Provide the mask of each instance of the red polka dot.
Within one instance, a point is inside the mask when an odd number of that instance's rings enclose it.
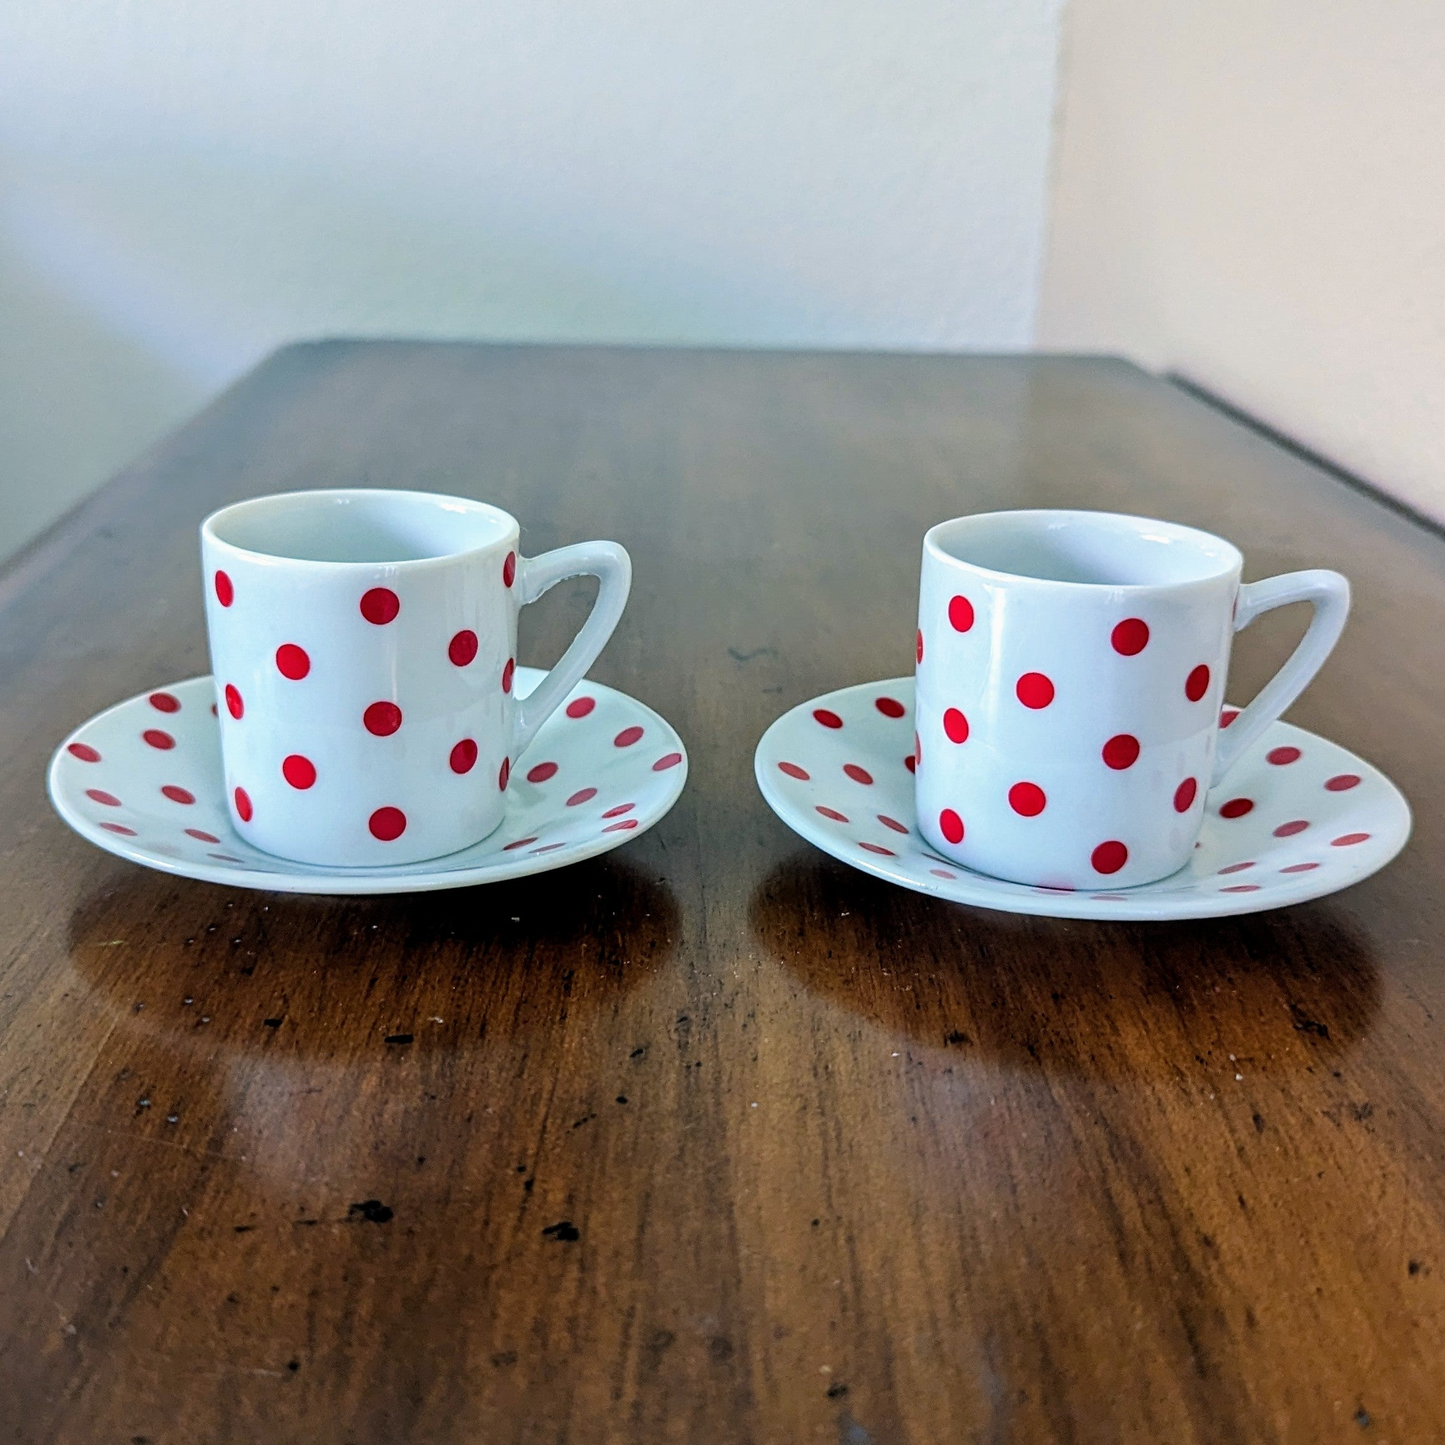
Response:
[[[276,666],[282,675],[291,680],[300,680],[308,675],[310,668],[310,659],[305,650],[294,644],[288,643],[280,646],[275,655]]]
[[[965,716],[959,709],[950,708],[945,711],[943,719],[944,730],[949,740],[956,744],[961,744],[966,741],[969,735],[969,725]]]
[[[244,705],[241,695],[234,685],[227,683],[224,689],[224,696],[228,711],[234,719],[240,720],[244,712]]]
[[[504,851],[512,851],[537,841],[537,836],[528,836],[523,838],[516,840],[504,846]]]
[[[1125,770],[1132,766],[1137,760],[1140,754],[1140,744],[1136,738],[1127,734],[1120,734],[1108,739],[1102,750],[1102,757],[1107,766],[1114,770]]]
[[[1123,620],[1114,627],[1111,634],[1111,644],[1116,652],[1125,656],[1133,656],[1142,651],[1149,641],[1150,631],[1146,623],[1141,619],[1132,617]]]
[[[303,755],[293,754],[286,757],[282,764],[283,777],[294,788],[301,790],[309,789],[315,783],[317,774],[314,764]]]
[[[121,806],[121,801],[114,795],[106,791],[98,789],[86,789],[86,796],[97,803],[107,806]]]
[[[951,880],[956,879],[957,875],[954,873],[943,869],[935,868],[929,870],[932,875],[941,878]]]
[[[216,852],[208,855],[217,860],[235,864],[239,864],[244,861],[232,855]]]
[[[218,716],[218,712],[217,705],[213,702],[210,706],[210,711],[213,716]]]
[[[1365,832],[1351,832],[1331,840],[1331,846],[1337,847],[1350,846],[1358,844],[1368,840],[1372,836]]]
[[[1311,871],[1319,867],[1319,864],[1315,862],[1306,862],[1284,867],[1279,870],[1282,873],[1291,874]]]
[[[607,810],[601,815],[604,819],[617,817],[632,811],[636,805],[632,801],[624,804],[616,806]]]
[[[547,853],[562,848],[566,844],[559,842],[555,842],[530,850],[534,855]]]
[[[915,731],[914,740],[914,749],[913,756],[916,763],[921,765],[922,758],[921,741],[919,736]]]
[[[1281,746],[1270,750],[1266,755],[1266,762],[1276,766],[1282,766],[1290,764],[1298,760],[1301,755],[1301,749],[1291,746]]]
[[[644,731],[643,727],[635,725],[624,729],[613,739],[614,746],[621,748],[633,745],[643,736]]]
[[[167,784],[160,788],[161,793],[170,800],[183,805],[193,805],[195,801],[195,795],[183,787]]]
[[[831,729],[840,729],[843,725],[842,719],[834,712],[828,709],[819,708],[814,710],[813,716],[818,723]]]
[[[1334,792],[1346,791],[1355,787],[1362,781],[1358,775],[1350,774],[1340,774],[1328,779],[1324,785],[1326,790]]]
[[[508,588],[512,587],[515,579],[516,567],[516,553],[509,551],[503,565],[502,574],[504,585]]]
[[[558,771],[558,764],[553,761],[545,761],[530,768],[526,775],[528,781],[534,783],[542,783],[555,776]]]
[[[143,740],[150,746],[158,750],[169,750],[175,748],[175,740],[173,736],[161,729],[147,729],[142,734]]]
[[[954,595],[948,605],[948,614],[950,623],[955,630],[961,633],[967,632],[973,627],[975,619],[974,608],[968,599],[960,595]]]
[[[875,700],[875,706],[880,713],[890,718],[900,718],[904,716],[905,710],[904,705],[892,697],[883,696]]]
[[[796,779],[805,781],[810,780],[810,774],[800,766],[794,763],[786,761],[780,761],[777,766],[786,775]]]
[[[504,758],[499,770],[498,781],[499,790],[505,791],[508,785],[510,774],[510,759]]]
[[[595,699],[589,696],[583,696],[574,699],[568,703],[565,710],[568,717],[575,719],[579,719],[591,713],[595,707]]]
[[[956,845],[963,841],[965,834],[965,827],[963,821],[958,813],[951,809],[945,809],[940,812],[939,822],[940,832],[949,843]]]
[[[1233,885],[1221,888],[1219,891],[1225,893],[1244,893],[1256,891],[1260,891],[1260,885],[1250,884],[1243,884],[1239,885]]]
[[[478,747],[475,741],[468,737],[457,742],[451,750],[449,756],[449,764],[452,771],[459,775],[469,772],[476,763],[478,755]]]
[[[610,824],[602,830],[604,833],[633,830],[639,826],[637,819],[624,819],[618,822]]]
[[[880,813],[877,816],[879,822],[893,831],[904,834],[908,833],[908,827],[900,822],[886,815]]]
[[[363,715],[363,722],[367,731],[377,736],[390,736],[398,730],[402,723],[402,711],[394,702],[384,700],[375,702],[367,707]]]
[[[232,581],[226,572],[219,569],[215,574],[213,580],[216,596],[222,606],[228,608],[232,605],[234,598],[234,589]]]
[[[503,692],[509,694],[511,693],[515,669],[514,659],[509,658],[502,671],[501,684]]]
[[[402,810],[391,806],[385,806],[374,811],[368,821],[369,832],[380,841],[387,842],[392,841],[401,836],[407,825],[407,820]]]
[[[1116,840],[1108,840],[1098,845],[1091,854],[1091,863],[1096,872],[1107,875],[1115,873],[1122,869],[1128,858],[1128,850],[1123,842]]]
[[[243,822],[250,822],[253,816],[253,807],[251,799],[244,788],[236,787],[233,796],[237,814]]]
[[[187,828],[183,831],[189,836],[200,841],[210,844],[218,844],[221,840],[214,835],[202,830],[193,828]]]
[[[102,822],[99,826],[114,833],[126,836],[136,836],[135,830],[119,823],[107,822]]]
[[[924,655],[924,644],[923,635],[920,628],[916,634],[916,662],[921,665]]]
[[[1247,870],[1255,866],[1254,861],[1246,861],[1229,865],[1218,870],[1220,875],[1226,875]]]
[[[903,759],[905,768],[911,773],[916,773],[916,768],[917,764],[915,755],[909,755]]]
[[[1045,708],[1054,700],[1055,692],[1054,685],[1046,675],[1036,672],[1030,672],[1021,676],[1016,685],[1016,695],[1023,705],[1034,710]]]
[[[68,745],[67,751],[76,758],[87,763],[95,763],[101,761],[101,754],[94,748],[87,744],[76,742]]]
[[[1046,807],[1046,795],[1038,785],[1026,781],[1017,783],[1010,788],[1008,795],[1009,804],[1014,811],[1022,816],[1029,817],[1038,816]]]
[[[149,695],[148,701],[153,708],[167,714],[173,714],[179,711],[181,707],[180,701],[168,692],[159,691]]]
[[[1220,722],[1220,727],[1225,728],[1230,727],[1240,714],[1240,710],[1233,708],[1226,708],[1221,711]]]
[[[1190,777],[1184,780],[1177,788],[1175,792],[1173,802],[1175,810],[1180,813],[1186,812],[1194,803],[1198,790],[1197,779]]]
[[[1294,820],[1283,823],[1273,830],[1273,836],[1282,838],[1296,835],[1306,830],[1311,825],[1305,820]]]
[[[866,841],[859,841],[859,847],[865,850],[875,854],[893,857],[897,856],[894,851],[883,846]]]
[[[448,646],[448,658],[455,666],[462,667],[469,665],[476,657],[478,650],[478,639],[476,633],[469,629],[463,629],[455,634],[451,639]]]
[[[659,772],[668,770],[680,764],[682,760],[682,754],[678,752],[671,752],[659,758],[652,766],[652,771]]]
[[[1197,702],[1203,698],[1208,689],[1210,681],[1210,670],[1207,665],[1199,664],[1189,674],[1185,683],[1185,692],[1188,699],[1193,702]]]
[[[850,821],[848,817],[840,812],[829,807],[821,805],[816,805],[816,811],[823,816],[828,818],[834,821],[847,824]]]
[[[874,781],[871,775],[862,767],[853,763],[843,764],[843,770],[848,777],[856,782],[866,785],[871,785]]]
[[[578,806],[589,801],[596,796],[598,790],[594,787],[588,787],[580,790],[571,795],[566,801],[566,806],[571,807]]]
[[[1254,804],[1251,799],[1241,797],[1229,800],[1222,804],[1219,810],[1220,816],[1227,819],[1234,819],[1244,816],[1253,810]]]
[[[365,620],[374,625],[386,625],[395,619],[400,609],[400,600],[396,593],[389,588],[379,587],[366,591],[360,600],[360,610]]]

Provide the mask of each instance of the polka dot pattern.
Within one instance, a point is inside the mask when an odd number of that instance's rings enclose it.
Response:
[[[407,820],[403,810],[393,806],[385,806],[375,810],[368,819],[368,829],[374,837],[383,842],[391,842],[402,836],[407,826]]]
[[[173,714],[179,711],[181,707],[180,701],[173,694],[163,691],[159,691],[150,694],[148,700],[151,707],[160,712],[167,714]]]
[[[1008,791],[1008,803],[1014,812],[1024,817],[1035,817],[1043,813],[1047,805],[1047,799],[1044,790],[1035,783],[1028,781],[1022,781],[1013,785]]]
[[[1138,739],[1128,734],[1118,734],[1107,741],[1102,748],[1102,758],[1107,767],[1116,771],[1122,771],[1132,767],[1139,757],[1141,749]]]
[[[1136,617],[1130,617],[1121,621],[1113,628],[1110,639],[1113,650],[1122,656],[1130,657],[1138,655],[1147,646],[1150,636],[1150,631],[1146,622]]]
[[[302,680],[308,675],[311,665],[308,653],[298,645],[291,643],[281,645],[276,651],[275,660],[278,671],[286,678],[295,681]]]
[[[311,788],[316,781],[317,773],[315,766],[310,759],[300,754],[287,755],[282,764],[282,773],[287,783],[295,789],[304,790]]]
[[[1039,672],[1030,672],[1022,675],[1016,683],[1015,692],[1020,703],[1032,710],[1041,710],[1048,707],[1054,701],[1055,693],[1054,685],[1048,676]]]
[[[163,730],[151,728],[143,731],[142,738],[148,746],[161,751],[166,751],[175,747],[175,739],[171,734]]]
[[[589,696],[583,696],[574,699],[568,703],[565,709],[565,715],[572,719],[577,720],[587,717],[596,707],[595,699]]]
[[[234,600],[234,588],[232,580],[224,570],[218,570],[214,575],[213,584],[216,597],[223,608],[230,608]]]
[[[244,702],[238,689],[233,684],[227,683],[224,689],[224,697],[228,713],[233,719],[240,720],[244,715]]]
[[[465,738],[458,741],[450,751],[448,762],[452,772],[459,775],[464,775],[470,772],[476,763],[479,751],[477,743],[472,738]]]
[[[470,629],[464,629],[455,633],[448,644],[448,658],[453,665],[460,668],[468,666],[475,658],[478,652],[479,644],[477,634]]]
[[[399,615],[401,605],[399,596],[389,588],[379,587],[367,590],[362,596],[359,603],[361,614],[366,621],[376,626],[383,626],[391,623]]]
[[[975,612],[972,604],[965,596],[955,595],[948,604],[948,620],[955,632],[966,633],[973,628],[975,620]]]
[[[943,719],[944,731],[949,740],[956,744],[961,744],[967,741],[969,734],[969,726],[966,718],[962,711],[956,708],[950,708],[945,711]]]
[[[377,737],[387,737],[397,732],[402,725],[403,717],[400,707],[388,700],[380,700],[371,704],[365,709],[362,720],[366,731]]]
[[[644,734],[644,727],[633,725],[621,730],[613,739],[614,746],[620,748],[630,747],[640,740]]]
[[[504,666],[501,677],[501,688],[504,694],[510,694],[512,690],[515,667],[514,659],[509,658]]]
[[[1209,686],[1211,676],[1209,667],[1204,664],[1200,664],[1191,670],[1186,679],[1184,689],[1186,697],[1192,702],[1197,702],[1204,698]]]

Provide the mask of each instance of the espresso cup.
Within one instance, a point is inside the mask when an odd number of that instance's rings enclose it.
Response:
[[[1229,542],[1192,528],[1144,518],[1083,511],[1036,510],[978,514],[938,524],[924,538],[917,640],[915,784],[918,828],[940,854],[966,867],[1014,882],[1062,888],[1140,885],[1168,876],[1187,862],[1204,819],[1208,791],[1300,694],[1330,653],[1345,626],[1350,586],[1337,572],[1311,569],[1241,585],[1242,554]],[[1315,608],[1309,628],[1292,655],[1246,709],[1221,721],[1232,636],[1265,611],[1300,600]]]
[[[298,492],[240,502],[210,515],[200,527],[206,609],[228,807],[238,835],[269,854],[314,865],[345,867],[397,865],[438,857],[479,842],[502,823],[512,764],[602,651],[622,614],[631,584],[627,551],[612,541],[585,542],[526,559],[518,554],[519,522],[501,509],[468,499],[412,491],[348,489]],[[517,613],[561,580],[596,575],[601,586],[592,614],[555,666],[525,700],[514,692]]]

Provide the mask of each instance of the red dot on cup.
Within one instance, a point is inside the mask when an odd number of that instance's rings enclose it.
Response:
[[[282,768],[283,777],[294,788],[301,790],[309,789],[316,781],[317,773],[314,764],[302,754],[292,754],[283,759]]]
[[[943,809],[939,817],[939,825],[941,833],[948,842],[955,845],[959,844],[963,841],[965,834],[965,828],[962,818],[954,809]]]
[[[1021,676],[1016,685],[1016,694],[1020,702],[1030,709],[1037,710],[1045,708],[1055,699],[1055,687],[1046,675],[1036,672],[1030,672]]]
[[[921,629],[916,632],[916,662],[921,665],[924,655],[924,641]]]
[[[633,745],[643,736],[644,730],[642,726],[632,725],[619,732],[613,740],[614,746],[621,748]]]
[[[960,744],[966,741],[969,735],[969,724],[964,714],[958,708],[950,708],[945,711],[943,719],[944,731],[949,740],[956,744]]]
[[[1014,811],[1022,816],[1029,817],[1038,816],[1046,807],[1046,796],[1042,788],[1031,782],[1018,782],[1010,788],[1008,795],[1009,804]]]
[[[160,729],[148,729],[142,732],[142,738],[149,746],[158,750],[170,750],[176,746],[174,736]]]
[[[305,650],[296,644],[286,643],[278,647],[275,656],[276,666],[283,676],[291,680],[300,680],[306,677],[310,669],[310,659]]]
[[[107,791],[96,789],[87,789],[86,794],[91,800],[106,806],[121,806],[121,800]]]
[[[1128,858],[1128,850],[1124,843],[1118,840],[1108,840],[1098,845],[1091,854],[1091,863],[1096,872],[1107,875],[1115,873],[1123,868]]]
[[[1137,617],[1132,617],[1120,621],[1113,629],[1111,635],[1111,644],[1116,652],[1125,656],[1133,656],[1142,651],[1149,641],[1150,631],[1146,623]]]
[[[1361,779],[1358,775],[1350,774],[1341,774],[1332,777],[1325,782],[1324,787],[1329,791],[1336,792],[1345,791],[1353,788],[1361,783]]]
[[[505,587],[511,588],[515,580],[516,566],[516,553],[509,551],[503,563],[502,576]]]
[[[831,729],[841,729],[843,725],[842,719],[834,712],[828,709],[818,708],[813,711],[813,717],[820,724]]]
[[[1243,884],[1239,885],[1233,885],[1221,888],[1219,891],[1225,893],[1246,893],[1256,891],[1260,891],[1260,885],[1252,884]]]
[[[1301,750],[1293,746],[1281,746],[1270,750],[1266,755],[1266,762],[1276,766],[1282,766],[1290,764],[1298,760],[1301,755]]]
[[[777,765],[780,771],[786,775],[795,779],[805,781],[810,780],[810,774],[800,766],[788,761],[780,761]]]
[[[476,657],[479,643],[476,633],[469,629],[463,629],[455,634],[451,639],[448,646],[448,658],[455,666],[462,667],[469,665]]]
[[[161,786],[160,791],[168,799],[182,805],[194,805],[196,796],[188,790],[177,785],[166,784]]]
[[[367,822],[370,833],[380,841],[387,842],[392,841],[401,836],[407,825],[406,817],[401,809],[391,806],[384,806],[374,811]]]
[[[892,857],[898,856],[894,851],[881,845],[876,844],[866,841],[859,840],[859,847],[865,850],[875,854]]]
[[[595,707],[595,699],[589,696],[583,696],[574,699],[568,703],[565,710],[568,717],[575,719],[583,718],[592,712]]]
[[[1318,868],[1319,864],[1315,862],[1306,862],[1284,867],[1279,870],[1282,873],[1290,874],[1307,872]]]
[[[638,820],[629,818],[610,824],[602,830],[605,833],[621,831],[629,831],[635,829],[639,826]]]
[[[136,836],[135,830],[119,823],[107,822],[102,822],[99,826],[111,832],[125,836]]]
[[[843,771],[852,780],[864,785],[871,785],[874,781],[872,775],[859,765],[850,762],[843,765]]]
[[[558,764],[553,761],[545,761],[531,767],[526,775],[528,781],[539,784],[552,778],[558,771]]]
[[[596,796],[598,790],[594,787],[587,787],[573,793],[566,801],[566,806],[571,807],[578,806],[589,801]]]
[[[951,626],[960,633],[968,632],[974,625],[975,617],[974,608],[968,599],[960,595],[954,595],[948,605],[948,615]]]
[[[1240,710],[1233,708],[1226,708],[1221,711],[1220,722],[1220,727],[1225,728],[1230,727],[1240,714]]]
[[[904,834],[908,833],[909,829],[906,825],[886,815],[880,813],[877,815],[878,821],[888,828],[896,832]]]
[[[875,699],[875,706],[880,713],[889,718],[900,718],[904,716],[905,709],[902,703],[892,697],[884,696]]]
[[[1273,830],[1273,836],[1282,838],[1296,835],[1306,830],[1310,826],[1307,820],[1293,820],[1281,824]]]
[[[365,620],[374,625],[386,625],[395,619],[400,609],[400,600],[396,593],[389,588],[380,587],[370,589],[364,593],[360,600],[360,610]]]
[[[505,845],[503,851],[512,851],[532,843],[537,842],[537,836],[528,836],[516,840]]]
[[[1218,870],[1220,875],[1226,875],[1247,870],[1255,866],[1255,862],[1251,860],[1228,865]]]
[[[1207,665],[1199,664],[1189,674],[1185,683],[1185,694],[1190,701],[1197,702],[1203,698],[1208,689],[1210,681],[1210,670]]]
[[[1103,760],[1110,769],[1117,770],[1126,770],[1136,762],[1140,754],[1140,744],[1136,738],[1128,734],[1119,734],[1109,739],[1104,745],[1102,751]]]
[[[377,736],[388,736],[395,733],[402,724],[402,711],[395,703],[383,700],[375,702],[367,707],[363,715],[363,722],[367,731]]]
[[[87,744],[76,742],[68,745],[67,751],[73,756],[86,763],[98,763],[101,759],[101,754],[93,747]]]
[[[678,752],[671,752],[659,758],[652,766],[652,771],[657,772],[665,771],[679,765],[682,760],[682,754]]]
[[[208,844],[218,844],[221,840],[216,836],[203,830],[192,828],[186,828],[184,831],[188,836]]]
[[[1177,788],[1174,795],[1173,804],[1176,812],[1184,813],[1192,806],[1197,795],[1198,789],[1197,779],[1190,777],[1182,781]]]
[[[502,671],[501,682],[502,689],[504,693],[510,694],[512,689],[515,667],[514,659],[509,658]]]
[[[915,755],[909,755],[903,759],[905,768],[911,773],[916,773],[917,761]]]
[[[1337,837],[1331,841],[1331,846],[1337,847],[1352,846],[1368,840],[1372,836],[1366,832],[1352,832]]]
[[[228,608],[232,605],[234,598],[234,589],[232,581],[227,573],[219,569],[215,574],[213,579],[214,589],[218,600],[223,607]]]
[[[1250,798],[1238,797],[1227,801],[1221,805],[1219,812],[1220,816],[1227,819],[1235,819],[1244,816],[1253,810],[1254,804]]]
[[[234,719],[240,720],[244,712],[244,705],[241,695],[234,685],[227,683],[224,689],[224,697],[228,711]]]
[[[840,823],[847,823],[850,821],[848,817],[835,809],[822,805],[816,805],[816,811],[823,816]]]
[[[151,693],[148,699],[151,706],[162,713],[173,714],[179,711],[181,707],[180,701],[172,694],[162,691]]]
[[[243,822],[250,822],[253,816],[253,806],[249,795],[243,787],[236,787],[233,796],[235,808],[238,815]]]
[[[510,759],[504,758],[499,770],[498,781],[499,790],[505,791],[508,785],[510,774]]]
[[[601,816],[605,819],[615,818],[630,812],[635,808],[636,804],[632,802],[630,802],[616,806],[605,811]]]
[[[450,751],[449,764],[452,771],[460,775],[469,772],[476,762],[478,755],[478,745],[472,738],[464,738],[456,743]]]

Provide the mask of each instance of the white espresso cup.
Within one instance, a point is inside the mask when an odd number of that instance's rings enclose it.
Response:
[[[348,489],[287,493],[238,503],[210,515],[200,527],[207,621],[228,804],[238,835],[266,852],[308,864],[345,867],[405,864],[444,855],[479,842],[502,823],[511,765],[601,652],[621,616],[631,584],[627,551],[612,541],[589,541],[530,558],[518,556],[519,523],[504,510],[473,500],[412,491]],[[556,665],[524,701],[514,691],[517,613],[559,581],[578,575],[596,575],[601,585],[593,612]]]
[[[915,787],[919,829],[938,852],[963,866],[1015,882],[1061,888],[1141,885],[1171,874],[1187,862],[1202,824],[1208,791],[1311,681],[1344,629],[1350,586],[1337,572],[1311,569],[1241,585],[1242,554],[1229,542],[1192,528],[1144,518],[1083,511],[1028,510],[978,514],[938,524],[924,538],[917,642]],[[1299,600],[1314,605],[1311,625],[1291,657],[1244,710],[1220,724],[1232,636],[1265,611]]]

